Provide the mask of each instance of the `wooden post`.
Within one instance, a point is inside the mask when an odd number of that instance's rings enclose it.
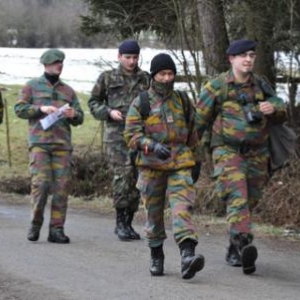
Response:
[[[12,167],[11,154],[10,138],[9,123],[8,110],[7,106],[7,102],[5,98],[3,99],[4,107],[4,115],[6,122],[5,121],[6,133],[7,150],[8,154],[8,161],[9,167]]]

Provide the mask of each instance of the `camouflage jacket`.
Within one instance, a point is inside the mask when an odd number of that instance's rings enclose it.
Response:
[[[17,116],[23,119],[28,119],[29,125],[29,147],[36,145],[51,144],[55,144],[59,149],[70,150],[72,149],[71,142],[71,130],[70,125],[76,126],[82,124],[84,119],[84,115],[79,103],[77,96],[72,88],[61,81],[58,82],[53,86],[48,82],[44,75],[39,78],[30,80],[23,88],[15,105],[14,109]],[[46,105],[60,107],[67,103],[76,110],[76,117],[72,119],[62,118],[55,123],[47,130],[44,131],[39,121],[47,115],[40,111],[41,106]]]
[[[267,145],[267,140],[269,136],[268,129],[268,120],[277,123],[281,123],[285,121],[287,117],[286,110],[282,99],[273,94],[266,95],[262,90],[253,74],[247,83],[241,84],[236,83],[231,69],[222,80],[220,76],[208,82],[200,93],[199,100],[196,105],[196,113],[198,134],[201,139],[208,124],[213,120],[211,144],[212,147],[224,144],[240,146],[243,143],[247,143],[250,145]],[[274,105],[276,111],[271,115],[262,115],[262,119],[258,122],[251,123],[246,119],[250,112],[258,112],[258,104],[262,101],[268,101]],[[227,86],[227,95],[225,100],[223,93],[224,79]]]
[[[0,90],[0,125],[3,121],[4,107],[3,99],[2,98],[2,94]]]
[[[195,166],[195,161],[200,159],[200,155],[197,151],[199,145],[199,141],[195,124],[195,109],[190,110],[189,124],[186,124],[186,118],[182,102],[177,93],[173,92],[165,101],[150,87],[149,92],[150,111],[148,116],[144,121],[141,112],[141,100],[138,96],[130,106],[126,119],[126,125],[124,135],[126,141],[129,147],[135,150],[139,150],[135,165],[142,167],[147,167],[159,170],[174,170]],[[171,154],[170,158],[163,160],[159,159],[154,153],[147,152],[147,147],[153,142],[158,142],[166,146],[171,150]]]
[[[122,67],[121,65],[116,69],[115,69],[101,73],[92,91],[88,104],[91,112],[95,119],[107,121],[104,141],[113,141],[124,140],[123,135],[125,124],[125,118],[129,107],[134,98],[137,97],[140,92],[149,88],[150,77],[148,73],[138,68],[135,74],[130,75],[124,72]],[[112,108],[121,111],[124,117],[124,121],[115,121],[110,118],[108,113]]]

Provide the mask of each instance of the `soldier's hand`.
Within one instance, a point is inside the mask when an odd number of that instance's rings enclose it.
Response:
[[[271,102],[265,101],[264,102],[260,102],[259,105],[259,109],[263,114],[267,115],[271,114],[275,112],[275,108],[274,108],[273,104],[269,103]]]
[[[75,108],[69,107],[66,109],[65,109],[63,113],[64,117],[68,118],[72,118],[71,119],[75,117],[76,115],[76,111],[73,109]]]
[[[58,110],[58,108],[53,106],[41,106],[40,109],[43,113],[47,114],[51,114],[51,113],[59,111]]]
[[[117,121],[121,121],[123,120],[123,116],[121,112],[117,110],[112,109],[109,113],[110,117],[114,120]]]
[[[165,146],[159,143],[153,143],[153,145],[149,147],[151,148],[150,151],[152,150],[156,155],[159,158],[163,160],[164,160],[170,157],[171,155],[171,151]]]

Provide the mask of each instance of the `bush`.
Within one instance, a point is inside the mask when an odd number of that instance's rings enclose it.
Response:
[[[252,210],[252,216],[254,220],[265,223],[269,223],[275,226],[284,226],[282,225],[300,228],[300,203],[299,199],[300,191],[300,163],[298,157],[294,157],[291,161],[289,166],[276,172],[269,182],[265,190],[262,198]],[[211,172],[208,162],[204,162],[200,179],[197,184],[196,210],[202,214],[210,214],[218,216],[225,216],[225,207],[223,203],[216,198],[214,191],[214,182],[210,177]]]
[[[93,152],[75,153],[73,159],[74,164],[73,167],[72,181],[71,194],[75,196],[102,196],[111,194],[111,185],[112,177],[109,168],[107,157],[99,151],[91,151]]]

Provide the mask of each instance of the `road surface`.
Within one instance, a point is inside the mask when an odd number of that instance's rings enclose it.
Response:
[[[13,205],[0,201],[0,300],[18,299],[23,300],[99,300],[103,299],[140,300],[148,299],[163,300],[199,300],[203,299],[230,300],[300,299],[300,255],[299,248],[296,244],[268,239],[256,239],[259,255],[256,274],[248,276],[243,275],[241,268],[233,268],[226,265],[224,258],[227,241],[225,234],[218,233],[207,235],[199,232],[199,245],[197,250],[205,256],[206,264],[203,270],[190,280],[182,280],[180,272],[180,259],[179,252],[172,238],[172,234],[168,230],[168,238],[165,244],[165,277],[151,277],[148,270],[149,264],[149,251],[145,240],[130,242],[120,242],[113,233],[114,222],[112,218],[102,216],[98,213],[91,213],[85,210],[70,209],[67,219],[66,232],[71,237],[71,244],[65,245],[52,244],[47,242],[49,210],[45,215],[46,219],[39,241],[35,243],[27,241],[26,236],[30,219],[29,205]],[[142,223],[134,226],[142,234]]]

